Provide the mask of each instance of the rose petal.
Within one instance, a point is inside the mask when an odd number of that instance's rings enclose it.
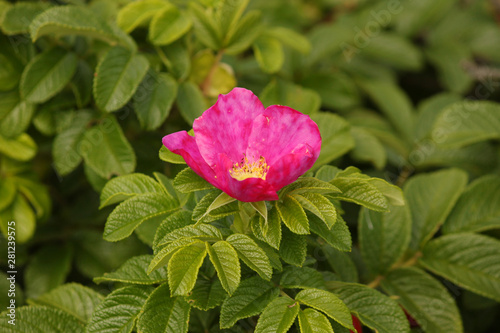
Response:
[[[260,178],[248,178],[240,181],[231,177],[229,171],[233,165],[232,161],[224,154],[219,154],[217,163],[215,169],[219,183],[219,188],[232,197],[244,202],[252,202],[268,200],[270,201],[279,199],[275,189],[270,183]]]
[[[300,144],[292,150],[292,152],[282,157],[271,165],[266,177],[266,180],[277,190],[278,190],[298,179],[303,174],[312,167],[317,158],[314,154],[312,148],[307,144]]]
[[[249,90],[241,88],[234,88],[231,92],[225,95],[220,95],[216,103],[195,120],[193,126],[195,134],[195,139],[202,156],[207,163],[213,168],[217,162],[219,153],[224,153],[233,163],[241,160],[246,151],[249,137],[252,129],[252,125],[256,117],[264,112],[264,107],[257,97]]]
[[[219,187],[219,183],[216,178],[214,170],[207,164],[201,155],[194,137],[190,136],[186,131],[179,131],[163,137],[162,142],[170,151],[183,157],[189,167],[191,168],[200,176],[216,187]]]
[[[317,124],[307,116],[291,108],[284,106],[274,105],[266,108],[263,114],[256,117],[248,143],[247,156],[250,158],[259,158],[258,154],[264,156],[268,165],[272,166],[286,155],[291,154],[294,149],[301,144],[310,146],[310,151],[315,161],[319,155],[321,147],[321,136]]]

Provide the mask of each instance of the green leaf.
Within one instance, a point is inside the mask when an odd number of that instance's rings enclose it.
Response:
[[[259,34],[261,30],[261,13],[255,10],[247,12],[237,23],[233,31],[226,36],[225,47],[225,53],[234,55],[242,52],[246,50],[255,40]]]
[[[0,91],[8,92],[17,87],[21,76],[22,67],[18,61],[13,55],[5,54],[0,53]],[[0,12],[0,17],[2,15]],[[0,7],[2,6],[0,3]]]
[[[120,202],[137,195],[152,193],[163,193],[162,187],[152,178],[140,173],[135,173],[133,174],[125,175],[114,178],[107,182],[100,195],[100,201],[101,203],[100,208]]]
[[[99,16],[82,6],[76,6],[67,5],[63,6],[56,6],[45,11],[36,17],[31,23],[29,27],[31,39],[34,41],[38,40],[41,36],[52,35],[58,36],[73,35],[86,36],[99,39],[109,43],[115,43],[118,39],[111,28],[105,23],[99,20]]]
[[[262,278],[266,280],[270,280],[272,276],[272,268],[268,258],[266,254],[249,236],[242,234],[233,234],[226,239],[227,242],[232,245],[232,246],[237,253],[237,255],[246,265],[259,274]]]
[[[349,109],[361,104],[361,99],[359,90],[354,81],[349,75],[337,71],[335,72],[313,72],[307,73],[305,77],[299,82],[305,87],[318,93],[320,97],[322,106],[334,109]]]
[[[195,3],[190,3],[189,5],[192,15],[193,24],[195,33],[198,40],[208,47],[214,50],[218,50],[221,46],[222,40],[221,33],[215,22],[214,18],[212,14],[206,11],[199,5]]]
[[[54,140],[52,153],[54,161],[54,166],[57,172],[62,176],[66,175],[75,169],[80,163],[82,159],[81,155],[82,151],[81,141],[83,137],[88,125],[92,118],[92,112],[85,110],[80,110],[75,115],[68,126],[57,135]]]
[[[387,156],[386,151],[383,145],[376,136],[372,134],[367,130],[361,127],[351,127],[351,133],[355,142],[355,146],[351,153],[352,156],[355,160],[363,162],[371,162],[376,168],[380,170],[384,168],[387,160]]]
[[[199,239],[205,241],[211,241],[215,242],[221,240],[222,240],[222,235],[218,228],[209,224],[200,224],[196,225],[187,225],[184,227],[176,229],[167,234],[157,241],[157,248],[179,240],[183,238],[195,239]]]
[[[306,239],[303,235],[299,235],[290,231],[288,228],[284,228],[283,231],[281,244],[279,250],[280,257],[286,262],[293,265],[298,266],[302,266],[306,258],[307,248],[307,243]]]
[[[232,327],[238,320],[257,315],[274,299],[278,296],[279,290],[278,288],[274,287],[273,283],[265,281],[258,277],[256,276],[242,281],[232,296],[227,298],[222,305],[220,317],[220,327],[223,329]]]
[[[146,130],[154,130],[161,126],[167,118],[169,114],[177,93],[177,82],[169,75],[164,73],[158,74],[154,71],[150,70],[135,92],[133,99],[135,112],[139,119],[142,128]]]
[[[171,214],[164,220],[158,228],[156,232],[154,241],[153,245],[153,249],[156,251],[160,244],[165,238],[165,236],[173,232],[174,230],[182,228],[192,224],[191,213],[185,210],[181,210]],[[200,230],[204,226],[200,225],[195,230]],[[167,237],[166,239],[168,242],[169,240]]]
[[[56,308],[71,315],[79,320],[82,324],[86,324],[91,317],[95,309],[103,300],[104,296],[94,290],[76,283],[67,283],[47,293],[42,295],[35,300],[30,301],[31,304],[40,305]]]
[[[403,307],[419,324],[424,331],[434,333],[443,332],[463,332],[460,314],[454,300],[443,285],[420,269],[414,268],[401,268],[391,271],[382,281],[381,286],[389,295],[397,297],[397,300]]]
[[[180,82],[177,97],[177,104],[180,112],[185,121],[189,124],[192,124],[195,119],[202,115],[202,114],[207,108],[207,103],[204,97],[202,92],[198,86],[192,82],[189,81],[185,81],[181,83]]]
[[[309,53],[311,49],[311,45],[308,39],[302,35],[290,29],[282,27],[273,27],[265,32],[278,40],[282,43],[304,54]]]
[[[149,63],[145,57],[134,53],[122,47],[112,47],[102,58],[96,68],[96,77],[94,81],[93,91],[97,106],[105,111],[112,112],[124,106],[132,96],[145,76],[149,67]]]
[[[264,72],[271,73],[275,73],[279,71],[283,65],[284,61],[284,54],[282,46],[280,42],[275,38],[269,36],[261,35],[254,41],[253,46],[255,57],[260,67]]]
[[[117,23],[119,27],[127,33],[129,33],[138,27],[147,24],[156,13],[164,7],[168,5],[167,1],[161,0],[142,0],[144,1],[131,2],[126,5],[118,12],[117,19]]]
[[[114,117],[110,116],[103,119],[101,123],[86,130],[79,144],[79,150],[86,164],[92,168],[99,176],[109,179],[112,175],[120,175],[130,173],[135,169],[136,163],[136,156],[130,144],[126,138],[120,126]]]
[[[350,131],[350,126],[348,122],[340,116],[331,113],[321,112],[311,116],[311,119],[317,123],[322,137],[322,142],[320,155],[312,168],[314,169],[324,164],[327,164],[348,152],[350,150],[354,147],[355,143]]]
[[[26,101],[21,101],[18,96],[16,96],[17,102],[8,110],[6,115],[0,121],[0,132],[3,137],[12,139],[16,138],[24,132],[26,131],[30,124],[35,108],[33,104]]]
[[[269,211],[267,222],[262,218],[259,218],[259,222],[262,235],[265,241],[270,245],[276,249],[279,249],[282,234],[281,229],[281,220],[277,208],[274,208]]]
[[[188,297],[188,301],[192,306],[204,311],[207,311],[215,307],[220,306],[227,297],[227,293],[222,286],[220,280],[216,278],[208,280],[201,277],[196,281],[196,283],[191,293]]]
[[[483,235],[462,233],[443,236],[429,242],[423,249],[423,256],[419,261],[424,267],[464,288],[489,298],[500,301],[500,264],[498,257],[500,250],[500,241]]]
[[[69,246],[47,245],[38,250],[37,252],[32,258],[26,269],[24,274],[25,280],[25,289],[27,297],[31,298],[35,298],[47,292],[64,283],[71,268],[71,263],[73,255],[72,250]]]
[[[399,260],[405,252],[410,242],[412,221],[408,206],[391,206],[389,212],[383,213],[362,209],[358,222],[358,234],[362,255],[365,263],[368,269],[372,274],[377,275],[383,274],[387,272],[391,266]]]
[[[301,291],[296,295],[295,299],[301,303],[323,312],[346,328],[354,329],[352,322],[351,315],[349,310],[342,300],[330,292],[318,289],[306,289]]]
[[[324,315],[317,311],[310,308],[308,308],[299,312],[298,316],[301,333],[334,333],[333,329],[328,319]]]
[[[368,59],[380,62],[394,68],[402,70],[415,71],[422,69],[423,59],[422,53],[419,48],[410,41],[402,36],[392,33],[382,32],[375,38],[370,39],[370,41],[363,50],[363,56],[367,57]]]
[[[320,179],[311,177],[300,177],[294,182],[287,186],[281,190],[280,195],[291,194],[289,195],[297,194],[314,193],[323,194],[339,192],[341,191],[338,188],[331,184]]]
[[[302,206],[305,209],[309,211],[318,217],[327,225],[330,230],[337,220],[337,214],[335,206],[326,198],[320,194],[314,193],[304,193],[300,195],[296,194],[292,195]]]
[[[309,234],[309,223],[306,215],[302,207],[297,199],[289,195],[287,195],[278,201],[275,206],[281,218],[286,226],[293,232],[297,234]]]
[[[216,18],[221,34],[225,40],[233,32],[237,23],[240,19],[247,6],[248,6],[249,0],[224,0],[220,1],[217,7]]]
[[[184,158],[180,155],[174,153],[169,150],[163,145],[162,145],[159,152],[159,158],[164,161],[167,162],[175,164],[186,164]]]
[[[415,135],[416,139],[421,140],[425,139],[429,136],[436,118],[437,118],[442,110],[452,104],[461,100],[463,98],[459,94],[453,93],[449,93],[446,92],[434,95],[420,102],[418,106],[418,116],[415,131]]]
[[[28,134],[24,133],[13,139],[8,139],[0,136],[0,153],[5,155],[11,158],[22,161],[27,161],[33,158],[36,153],[38,148],[34,140],[33,140]]]
[[[156,13],[151,22],[149,29],[149,38],[154,45],[166,45],[171,43],[178,39],[188,31],[189,31],[192,25],[192,22],[189,16],[174,5],[167,3],[162,9]]]
[[[200,237],[183,237],[164,245],[160,250],[156,251],[154,258],[151,261],[147,270],[148,274],[158,269],[167,265],[173,255],[181,248],[195,244],[201,244],[198,238],[205,238],[202,236]]]
[[[11,35],[24,34],[29,32],[29,26],[35,17],[50,7],[50,3],[36,2],[24,2],[20,3],[15,3],[7,8],[2,14],[3,18],[1,25],[2,31],[7,35]]]
[[[342,219],[338,218],[336,222],[331,229],[321,220],[317,217],[311,214],[308,214],[308,219],[310,224],[310,228],[312,232],[316,234],[322,238],[330,245],[340,251],[351,251],[352,245],[352,241],[351,234],[347,226],[346,222]]]
[[[111,273],[105,273],[103,276],[94,278],[94,282],[98,284],[104,282],[112,282],[110,281],[132,284],[138,284],[149,285],[161,283],[168,280],[166,268],[161,268],[151,273],[148,273],[148,267],[153,258],[153,255],[142,255],[140,256],[133,257],[128,260],[117,270]]]
[[[93,70],[88,63],[79,59],[76,71],[73,78],[69,84],[72,91],[76,100],[76,103],[79,108],[82,108],[90,102],[92,91]]]
[[[240,283],[241,274],[240,265],[238,258],[238,254],[231,244],[226,241],[219,241],[212,245],[206,243],[206,246],[209,257],[217,272],[218,277],[222,285],[227,292],[232,295]]]
[[[427,174],[423,174],[413,177],[405,184],[404,191],[412,216],[412,236],[410,244],[410,248],[415,251],[422,247],[437,231],[448,215],[464,189],[467,183],[467,175],[464,171],[457,169],[447,169]]]
[[[402,136],[408,141],[413,139],[414,115],[413,107],[409,98],[398,86],[391,82],[378,80],[364,80],[361,85],[362,87],[373,101],[377,104],[379,108],[387,117]]]
[[[232,203],[236,201],[236,199],[231,197],[224,192],[219,193],[217,192],[206,194],[194,209],[192,219],[198,223],[204,221],[205,218],[210,216],[212,212],[218,211],[225,206]],[[218,216],[215,213],[214,216]]]
[[[200,268],[207,253],[207,249],[203,243],[197,243],[185,247],[176,252],[170,259],[168,267],[168,278],[171,291],[171,296],[185,296],[190,293],[194,286],[196,281],[199,269]]]
[[[472,232],[479,232],[494,228],[500,228],[500,177],[496,175],[488,175],[480,178],[471,183],[463,193],[458,200],[443,226],[443,233]]]
[[[17,188],[16,184],[13,180],[12,178],[8,177],[9,178],[4,178],[0,184],[0,196],[2,199],[2,201],[0,201],[0,211],[4,210],[7,207],[13,202],[16,196],[17,192]],[[0,136],[0,143],[2,141]]]
[[[365,325],[377,332],[384,333],[409,333],[410,329],[408,321],[403,311],[396,301],[390,298],[376,290],[364,285],[358,284],[342,284],[338,285],[331,291],[337,295],[360,320]]]
[[[152,193],[133,197],[123,202],[115,208],[108,218],[105,226],[103,238],[109,241],[117,241],[127,237],[142,223],[157,219],[161,220],[179,208],[177,202],[169,198],[165,195],[161,193]]]
[[[481,141],[500,138],[500,108],[498,103],[483,101],[465,101],[453,104],[442,111],[435,121],[433,131],[433,140],[440,145],[447,147],[460,147]]]
[[[429,0],[425,0],[415,3],[411,3],[405,4],[405,10],[395,16],[395,28],[398,33],[405,36],[413,36],[422,31],[427,29],[442,18],[451,8],[452,4],[454,4],[454,0],[435,1]]]
[[[17,184],[20,193],[28,200],[35,212],[36,218],[43,222],[49,217],[51,210],[51,206],[52,201],[49,195],[48,188],[43,184],[37,181],[22,177],[15,177],[14,180]]]
[[[21,78],[20,85],[20,93],[26,101],[36,103],[43,103],[63,89],[69,82],[76,70],[78,62],[76,55],[72,52],[67,52],[60,48],[54,48],[39,55],[31,60],[26,67]]]
[[[105,299],[95,310],[91,319],[87,326],[86,333],[92,333],[116,332],[123,333],[130,333],[134,327],[136,320],[148,298],[154,288],[150,286],[129,286],[115,290],[105,298]]]
[[[276,79],[269,83],[260,94],[260,98],[264,106],[277,105],[286,105],[305,114],[309,114],[309,115],[317,113],[321,105],[321,99],[315,91],[295,84],[289,81],[281,79]],[[320,127],[321,134],[324,134]]]
[[[289,266],[284,269],[282,274],[281,279],[279,284],[284,288],[295,289],[295,288],[302,289],[314,288],[319,289],[325,289],[325,284],[323,276],[320,272],[315,269],[308,267],[299,267]]]
[[[173,333],[175,332],[184,333],[188,332],[188,325],[191,307],[184,299],[183,297],[170,297],[170,292],[167,282],[153,291],[142,308],[137,324],[137,331],[145,333],[154,333],[158,332]]]
[[[8,235],[8,221],[15,221],[16,223],[15,228],[16,238],[16,242],[21,244],[27,242],[34,234],[36,226],[36,218],[34,212],[25,198],[18,192],[14,199],[10,205],[2,211],[0,211],[0,227],[4,236]]]
[[[323,245],[322,249],[324,253],[324,257],[332,269],[339,277],[341,281],[348,282],[358,282],[359,278],[358,275],[358,271],[355,263],[348,254],[332,247],[328,245]]]
[[[157,49],[159,54],[163,53],[168,61],[164,64],[167,66],[169,72],[177,79],[182,81],[182,80],[186,79],[189,74],[191,67],[191,59],[186,46],[182,39],[164,47]]]
[[[288,297],[278,297],[273,300],[264,310],[259,318],[255,329],[255,333],[285,333],[292,325],[300,310],[300,306],[292,299]]]
[[[330,182],[343,192],[340,194],[334,194],[333,197],[337,199],[356,203],[372,210],[383,212],[388,211],[389,207],[387,198],[383,195],[375,185],[371,184],[367,178],[347,176],[340,175]]]
[[[40,332],[64,332],[85,333],[85,326],[74,317],[60,310],[43,306],[32,306],[28,307],[21,307],[16,309],[15,318],[15,326],[8,322],[10,319],[5,310],[0,318],[0,331],[12,333],[18,333],[33,332],[33,328],[36,328]]]

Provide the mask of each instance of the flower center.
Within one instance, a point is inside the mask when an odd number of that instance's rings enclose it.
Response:
[[[266,162],[264,157],[262,156],[256,161],[250,163],[246,156],[241,160],[241,163],[235,163],[229,171],[231,177],[240,181],[244,180],[248,178],[260,178],[265,180],[269,167]]]

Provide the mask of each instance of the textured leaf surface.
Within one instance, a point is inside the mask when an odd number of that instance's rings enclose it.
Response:
[[[293,232],[297,234],[309,234],[309,225],[307,217],[303,209],[298,200],[294,198],[287,194],[283,199],[278,202],[275,207],[278,211],[281,218],[285,225]]]
[[[230,236],[225,240],[234,248],[237,253],[238,257],[248,266],[260,275],[263,279],[270,280],[272,276],[272,268],[270,264],[269,260],[266,254],[249,236],[242,234],[234,234]]]
[[[331,182],[343,192],[340,194],[336,194],[334,197],[342,200],[356,203],[370,209],[383,212],[388,210],[388,203],[386,197],[372,184],[365,178],[347,177],[337,177]]]
[[[286,333],[295,320],[301,307],[292,299],[288,297],[278,297],[271,302],[264,310],[259,318],[255,331],[257,333]]]
[[[320,272],[312,268],[308,267],[297,267],[289,266],[284,269],[280,281],[280,285],[285,288],[293,288],[306,289],[308,288],[325,289],[325,285],[324,281],[323,276]]]
[[[195,33],[199,41],[208,47],[214,50],[218,50],[221,45],[222,36],[220,31],[215,22],[213,15],[208,13],[198,4],[194,3],[190,3],[190,10],[191,10]]]
[[[34,19],[31,23],[29,28],[32,41],[35,41],[41,37],[52,34],[60,36],[63,35],[78,35],[87,36],[103,40],[107,42],[116,42],[117,38],[110,27],[98,19],[98,16],[93,13],[89,10],[81,6],[74,6],[68,5],[66,6],[56,6],[45,11]]]
[[[408,206],[390,206],[390,212],[383,213],[372,211],[364,208],[359,216],[358,227],[361,251],[364,261],[371,272],[376,275],[383,274],[404,254],[410,242],[412,222]]]
[[[306,289],[301,291],[296,295],[295,299],[301,303],[323,312],[346,328],[354,329],[349,309],[347,307],[342,301],[342,300],[330,292],[318,289]]]
[[[94,81],[93,91],[96,103],[101,109],[110,112],[117,110],[127,103],[138,87],[145,75],[149,67],[149,63],[144,56],[135,54],[127,49],[120,47],[114,47],[108,51],[100,61],[96,69],[96,77]]]
[[[309,211],[315,215],[323,221],[327,226],[330,230],[337,220],[337,212],[335,206],[326,198],[320,194],[314,193],[305,193],[301,195],[296,194],[292,196],[301,204],[303,208]]]
[[[70,284],[65,284],[47,293],[42,295],[35,300],[30,301],[30,303],[38,305],[43,305],[59,309],[71,315],[79,320],[82,324],[86,324],[91,317],[95,309],[103,300],[104,296],[89,288],[76,283],[68,283]]]
[[[497,103],[485,101],[466,101],[464,102],[458,102],[446,108],[437,118],[433,128],[434,140],[442,145],[450,147],[458,147],[490,139],[500,138],[500,108]]]
[[[299,312],[298,316],[301,333],[334,333],[333,329],[327,317],[315,310],[310,308],[304,310]]]
[[[151,273],[147,273],[149,264],[153,258],[152,254],[133,257],[128,260],[117,270],[111,273],[106,273],[101,277],[94,278],[94,283],[110,282],[110,281],[134,284],[140,284],[149,285],[161,283],[168,280],[166,267],[158,269]]]
[[[64,88],[64,86],[68,83],[75,72],[77,67],[77,58],[75,54],[59,48],[53,48],[52,50],[45,52],[34,58],[30,62],[26,67],[23,73],[20,84],[20,90],[21,94],[28,102],[39,103],[46,101]]]
[[[144,0],[142,1],[132,2],[123,7],[118,13],[117,18],[117,25],[127,33],[129,33],[138,27],[150,21],[153,16],[161,9],[166,5],[166,1],[160,0]]]
[[[481,295],[495,300],[500,302],[500,262],[498,259],[500,255],[500,241],[483,235],[462,233],[464,234],[453,234],[440,237],[428,243],[423,250],[423,256],[420,260],[424,267],[439,275],[443,276],[456,284]]]
[[[167,282],[153,291],[150,295],[143,307],[137,323],[137,331],[145,333],[154,333],[158,332],[173,333],[184,333],[188,332],[188,324],[191,307],[183,297],[170,297],[170,292]]]
[[[207,189],[212,189],[213,186],[195,173],[191,168],[186,168],[180,172],[175,178],[173,183],[177,190],[183,193],[188,193],[196,191],[199,191]]]
[[[308,217],[310,224],[311,231],[319,236],[325,240],[328,244],[337,249],[341,251],[351,251],[352,245],[352,239],[351,234],[348,227],[346,223],[343,219],[339,218],[330,230],[325,223],[315,216],[308,214]]]
[[[301,235],[298,235],[285,228],[284,227],[283,231],[281,244],[279,250],[280,257],[286,262],[293,265],[298,266],[302,266],[306,258],[307,250],[307,241],[305,237]]]
[[[221,309],[220,324],[220,328],[231,328],[238,320],[259,314],[270,302],[278,296],[279,290],[271,283],[263,280],[256,276],[242,281],[232,296],[227,298],[224,302]]]
[[[210,260],[216,269],[219,280],[226,291],[231,295],[235,291],[239,284],[241,276],[240,264],[238,258],[238,254],[231,244],[226,241],[219,241],[212,245],[207,244],[207,250]]]
[[[174,254],[170,260],[168,267],[168,278],[172,296],[186,296],[193,288],[195,284],[199,270],[207,253],[206,247],[202,244],[195,244],[184,247]]]
[[[3,16],[1,24],[2,31],[8,35],[23,34],[29,32],[29,26],[35,17],[51,6],[47,3],[35,2],[28,2],[24,3],[22,2],[20,3],[16,3],[11,6],[7,7],[2,14]]]
[[[93,171],[103,178],[109,178],[113,175],[120,175],[130,173],[135,169],[136,163],[136,156],[130,144],[124,135],[120,126],[114,117],[110,117],[104,119],[100,124],[89,129],[85,132],[80,144],[80,152],[87,166],[91,167]]]
[[[282,46],[280,42],[275,38],[268,36],[261,35],[254,41],[253,46],[255,57],[259,64],[262,70],[268,73],[275,73],[279,71],[283,65],[284,61],[284,54]]]
[[[449,169],[427,174],[418,175],[412,178],[405,184],[404,191],[412,216],[412,234],[410,246],[413,250],[418,250],[424,243],[430,239],[447,217],[466,185],[467,181],[467,175],[464,171],[457,169]]]
[[[164,235],[158,242],[158,246],[162,246],[172,242],[174,242],[184,238],[199,239],[205,241],[218,241],[223,239],[222,234],[218,228],[209,224],[201,224],[197,225],[187,225],[183,227],[174,230]]]
[[[500,227],[500,177],[495,175],[490,175],[479,178],[469,185],[465,192],[461,196],[454,207],[443,226],[443,233],[472,232],[477,232]]]
[[[7,311],[2,312],[2,316],[0,318],[0,329],[6,333],[23,333],[27,332],[34,333],[45,333],[50,332],[61,333],[68,332],[81,333],[85,332],[85,328],[83,324],[79,322],[76,318],[60,310],[43,306],[38,306],[36,307],[21,307],[16,309],[16,325],[13,325],[8,322],[10,319],[7,315]]]
[[[137,318],[143,306],[154,288],[149,286],[129,286],[115,290],[109,294],[101,304],[96,309],[87,327],[86,333],[102,333],[107,332],[130,333],[134,326]]]
[[[155,193],[132,197],[129,199],[117,206],[109,216],[104,229],[104,238],[109,241],[117,241],[127,237],[141,224],[153,219],[162,219],[178,208],[178,203],[174,200],[161,193]]]
[[[227,296],[227,293],[222,286],[219,279],[215,278],[210,280],[205,279],[200,277],[196,282],[194,289],[193,287],[192,293],[188,297],[189,303],[193,306],[201,310],[206,311],[215,307],[220,306]]]
[[[377,332],[384,333],[406,333],[410,332],[408,321],[403,311],[397,303],[397,302],[376,290],[364,285],[356,284],[340,284],[338,288],[330,290],[336,294],[359,319],[365,325]]]
[[[17,101],[7,113],[5,117],[0,120],[0,132],[3,137],[12,139],[16,138],[24,132],[25,132],[30,124],[33,114],[35,110],[34,104],[24,101],[19,100],[19,97],[17,97]]]
[[[162,73],[158,74],[153,71],[149,71],[137,89],[133,97],[134,109],[138,117],[142,127],[146,130],[154,130],[161,126],[168,116],[174,101],[177,94],[177,82],[170,75]]]
[[[163,193],[161,186],[152,178],[143,174],[135,173],[134,174],[126,175],[114,178],[107,182],[105,186],[101,192],[100,199],[101,204],[100,208],[120,202],[136,195],[152,193]]]
[[[433,333],[446,332],[463,332],[460,314],[452,297],[450,296],[445,287],[436,280],[418,268],[399,268],[399,269],[391,271],[381,283],[382,288],[390,295],[394,295],[398,297],[398,301],[421,326],[427,332]]]
[[[15,138],[11,139],[7,139],[0,136],[0,153],[5,155],[16,160],[24,161],[28,161],[34,157],[36,153],[38,148],[34,140],[26,133],[22,133],[22,134]],[[0,207],[2,207],[2,204],[7,205],[6,203],[0,203]]]

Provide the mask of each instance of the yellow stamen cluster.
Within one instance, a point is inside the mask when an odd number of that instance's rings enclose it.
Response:
[[[240,181],[249,178],[260,178],[265,180],[269,167],[266,162],[264,157],[262,155],[259,160],[250,163],[247,157],[245,156],[240,163],[235,163],[229,171],[231,177]]]

